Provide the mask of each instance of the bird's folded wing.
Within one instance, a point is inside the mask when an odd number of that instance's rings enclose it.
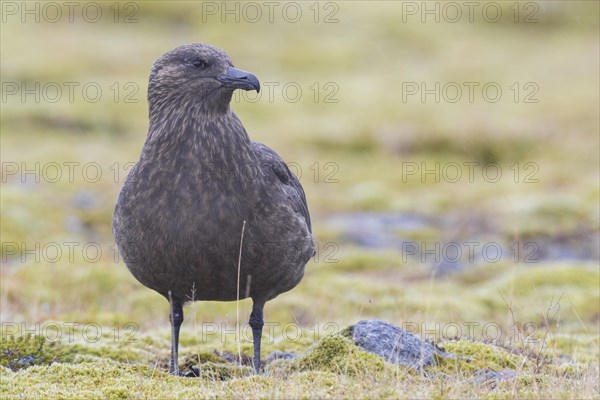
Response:
[[[304,191],[298,179],[290,170],[284,161],[276,152],[265,145],[257,142],[252,142],[252,148],[255,153],[258,160],[263,171],[273,173],[284,187],[284,191],[289,199],[291,208],[296,212],[303,216],[310,231],[312,234],[311,222]]]

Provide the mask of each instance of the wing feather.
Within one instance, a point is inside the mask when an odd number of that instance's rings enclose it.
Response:
[[[284,161],[276,152],[265,145],[257,142],[252,142],[252,147],[263,169],[271,172],[276,176],[278,180],[284,187],[284,191],[290,203],[291,208],[296,212],[303,216],[310,231],[312,233],[311,221],[306,200],[305,193],[298,179],[290,170]]]

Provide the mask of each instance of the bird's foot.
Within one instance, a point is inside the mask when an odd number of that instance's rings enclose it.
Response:
[[[258,366],[255,365],[253,369],[255,375],[259,375],[264,372],[264,368],[263,370],[262,365],[259,364]]]
[[[169,373],[174,376],[180,377],[191,378],[196,378],[200,376],[200,372],[199,369],[193,366],[188,366],[186,372],[183,372],[180,368],[176,371],[170,370]]]
[[[178,371],[176,372],[170,372],[171,375],[179,377],[190,378],[195,378],[199,377],[199,371],[197,370],[191,370],[187,372]]]
[[[188,378],[196,378],[200,376],[200,371],[197,367],[191,366],[189,366],[188,369],[189,371],[182,376],[184,376]]]

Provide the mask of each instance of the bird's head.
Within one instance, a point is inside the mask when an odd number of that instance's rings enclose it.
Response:
[[[168,52],[155,61],[152,67],[149,80],[148,99],[151,108],[155,105],[165,105],[167,109],[188,104],[200,105],[204,108],[224,111],[228,108],[234,89],[251,90],[260,91],[260,84],[256,76],[248,72],[234,68],[230,59],[226,53],[219,49],[206,44],[187,44],[178,47]]]

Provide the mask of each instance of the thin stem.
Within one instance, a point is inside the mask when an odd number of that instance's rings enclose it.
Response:
[[[241,235],[239,253],[238,261],[237,278],[237,289],[236,314],[236,318],[238,333],[239,334],[237,339],[238,355],[240,364],[242,363],[241,348],[240,338],[241,332],[239,332],[240,328],[239,308],[240,292],[240,285],[241,265],[242,249],[246,222],[244,219]]]

